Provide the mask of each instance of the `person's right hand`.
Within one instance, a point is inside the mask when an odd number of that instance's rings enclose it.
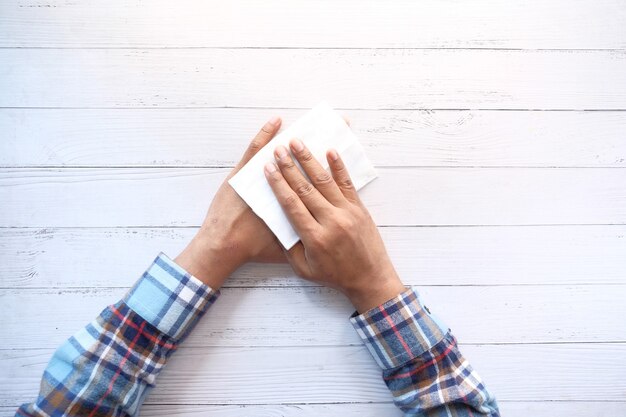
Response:
[[[331,150],[326,154],[332,175],[328,174],[301,141],[295,139],[290,142],[291,150],[311,181],[310,183],[296,165],[285,147],[278,147],[275,151],[276,164],[270,163],[265,166],[265,175],[278,200],[301,240],[287,252],[287,257],[295,272],[302,277],[342,291],[351,301],[358,311],[362,313],[387,301],[405,290],[388,256],[384,244],[375,224],[360,199],[343,162],[336,151]]]

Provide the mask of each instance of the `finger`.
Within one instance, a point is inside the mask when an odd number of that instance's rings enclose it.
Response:
[[[309,150],[299,139],[295,139],[290,142],[291,150],[309,178],[311,182],[320,193],[333,205],[338,206],[345,202],[345,198],[333,178],[320,164],[313,156]]]
[[[238,165],[238,168],[242,167],[262,148],[273,138],[280,128],[282,120],[277,116],[272,118],[267,122],[265,124],[250,143]]]
[[[343,119],[348,126],[351,127],[351,121],[349,117],[345,116],[346,115],[342,116]]]
[[[264,173],[268,182],[278,201],[289,220],[295,231],[301,236],[305,235],[315,228],[318,224],[302,201],[293,189],[289,185],[284,178],[281,172],[273,162],[265,165]]]
[[[289,152],[284,146],[278,146],[275,151],[275,155],[278,166],[283,176],[291,188],[297,195],[314,217],[319,220],[332,206],[320,192],[308,181],[300,170],[296,165]]]
[[[288,250],[284,250],[285,255],[288,261],[297,275],[304,278],[311,278],[311,271],[306,258],[304,246],[302,242],[297,242],[292,248]]]
[[[346,199],[355,203],[362,204],[347,169],[343,161],[336,150],[332,149],[327,152],[327,157],[333,178]]]

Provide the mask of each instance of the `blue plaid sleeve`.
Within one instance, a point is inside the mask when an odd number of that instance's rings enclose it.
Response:
[[[124,302],[134,311],[163,333],[180,342],[188,333],[201,316],[216,299],[219,294],[188,273],[165,255],[161,253],[142,277],[124,298]]]
[[[213,290],[185,271],[164,254],[160,254],[125,297],[117,303],[108,307],[92,322],[69,339],[56,351],[44,372],[38,397],[34,403],[25,404],[17,410],[16,416],[58,417],[65,416],[136,416],[145,397],[154,384],[157,376],[171,355],[197,322],[218,297],[219,292]]]
[[[466,417],[479,415],[490,416],[499,416],[497,403],[476,372],[462,355],[450,331],[421,301],[417,292],[413,289],[408,289],[396,297],[360,315],[356,313],[350,318],[351,323],[378,364],[383,370],[383,379],[393,395],[395,404],[409,416],[427,416]]]

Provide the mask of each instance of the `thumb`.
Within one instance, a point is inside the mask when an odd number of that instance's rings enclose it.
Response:
[[[242,167],[261,149],[273,138],[278,131],[281,125],[281,119],[278,117],[273,117],[263,126],[250,143],[243,156],[237,166],[237,170]]]
[[[303,278],[308,279],[312,277],[311,271],[306,258],[305,248],[302,242],[297,242],[291,249],[287,250],[283,248],[286,258],[296,274]]]

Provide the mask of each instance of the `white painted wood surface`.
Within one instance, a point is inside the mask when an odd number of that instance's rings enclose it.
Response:
[[[232,0],[225,2],[206,2],[191,0],[168,1],[114,0],[105,3],[95,0],[72,2],[61,0],[16,0],[0,2],[0,46],[27,47],[35,45],[45,47],[216,47],[373,48],[576,48],[595,49],[624,48],[626,19],[623,3],[619,0],[513,0],[505,2],[494,0],[467,1],[441,0],[397,0],[383,4],[370,0],[315,1],[291,0],[288,5],[279,0],[266,0],[261,3],[253,0]]]
[[[407,283],[413,285],[523,285],[626,284],[626,226],[596,226],[394,227],[384,227],[380,230],[394,264]],[[100,228],[79,228],[41,229],[21,228],[3,229],[0,241],[0,255],[4,261],[0,284],[1,288],[36,288],[129,287],[129,277],[139,276],[160,250],[174,257],[194,235],[196,228]],[[288,266],[254,264],[242,267],[225,283],[226,287],[298,287],[314,285],[296,277]]]
[[[614,293],[623,291],[623,286],[610,285],[554,286],[529,285],[506,286],[444,286],[438,287],[420,286],[420,292],[430,310],[445,317],[445,322],[454,332],[458,339],[466,343],[481,344],[582,342],[626,342],[626,326],[622,325],[626,312],[626,306]],[[203,321],[185,343],[185,347],[222,346],[315,346],[360,345],[360,340],[347,320],[354,310],[341,294],[329,289],[315,287],[289,288],[233,288],[223,289],[222,300]],[[123,296],[128,289],[55,289],[34,290],[0,290],[0,299],[9,312],[5,316],[7,323],[0,334],[0,348],[27,348],[33,345],[50,348],[58,346],[77,329],[97,315],[107,303],[112,304]],[[590,297],[603,305],[603,310],[592,315],[585,309],[571,307],[585,305]],[[54,313],[69,305],[73,306],[71,315],[60,318]],[[27,328],[24,323],[32,323],[33,328]],[[37,326],[45,328],[35,332]],[[596,326],[600,320],[604,326]]]
[[[392,398],[382,380],[380,370],[366,350],[359,346],[303,347],[233,347],[181,348],[164,371],[147,403],[158,404],[227,404],[387,402]],[[626,352],[626,345],[622,344],[563,344],[460,345],[468,359],[480,370],[483,377],[497,388],[500,399],[504,401],[575,401],[581,398],[592,398],[597,401],[621,401],[626,386],[623,376],[626,371],[626,363],[622,360]],[[53,349],[0,351],[0,363],[7,375],[0,383],[2,405],[24,398],[38,386],[40,376]],[[602,374],[602,378],[594,377],[595,373]]]
[[[490,111],[347,110],[343,113],[352,120],[352,126],[375,165],[381,167],[441,166],[590,167],[626,167],[626,114],[622,112],[595,112],[573,111],[562,112]],[[0,109],[0,129],[4,136],[0,144],[0,167],[49,166],[83,167],[88,166],[199,166],[214,167],[233,166],[238,160],[249,139],[265,121],[269,112],[265,109]],[[280,114],[287,124],[301,114],[301,110],[275,109],[274,113]]]
[[[321,404],[300,404],[240,405],[171,405],[149,404],[144,405],[142,413],[148,416],[211,417],[313,417],[331,415],[338,415],[346,417],[401,417],[402,413],[388,403],[344,403],[331,405]],[[577,417],[593,415],[599,417],[612,417],[620,414],[623,410],[623,403],[603,401],[591,402],[565,402],[501,401],[499,405],[503,415],[514,417],[526,417],[530,415],[537,417],[547,417],[562,416]],[[14,417],[14,407],[0,407],[0,417]]]
[[[555,224],[626,224],[626,170],[613,168],[582,169],[572,168],[508,168],[504,171],[494,168],[439,168],[380,168],[378,179],[361,191],[362,198],[379,225],[419,226],[430,225],[522,225]],[[0,201],[4,202],[0,209],[0,226],[43,227],[200,226],[213,194],[226,176],[228,169],[201,168],[113,168],[45,169],[21,168],[17,169],[0,169]],[[164,194],[177,196],[171,199],[162,198]],[[68,207],[72,207],[73,215],[68,217]]]
[[[548,110],[626,110],[626,50],[553,50],[417,49],[178,49],[48,49],[0,49],[0,62],[6,62],[5,74],[0,79],[0,107],[85,108],[275,107],[309,108],[324,99],[337,108],[372,109],[525,109]]]
[[[40,375],[54,347],[103,308],[120,297],[161,249],[173,257],[193,235],[218,184],[265,119],[279,113],[288,123],[322,98],[347,114],[381,177],[362,191],[403,279],[420,290],[427,304],[452,327],[467,355],[499,399],[504,416],[616,416],[626,407],[625,364],[626,226],[626,5],[621,0],[478,1],[317,1],[118,1],[7,0],[0,3],[0,303],[6,316],[0,322],[0,416],[9,416],[17,404],[34,398]],[[249,265],[234,273],[219,302],[176,356],[147,403],[143,415],[282,416],[399,416],[373,362],[345,320],[352,308],[339,294],[298,279],[287,266]]]

